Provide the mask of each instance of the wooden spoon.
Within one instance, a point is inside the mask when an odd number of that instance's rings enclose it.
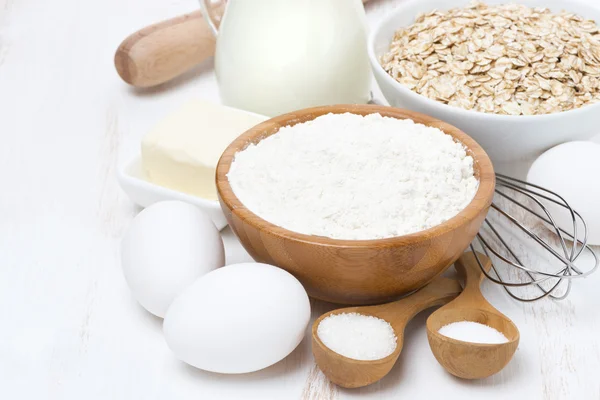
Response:
[[[312,349],[317,364],[324,374],[333,382],[343,387],[354,388],[365,386],[373,383],[379,380],[389,373],[398,358],[403,346],[403,338],[405,326],[419,312],[430,307],[442,305],[455,298],[461,291],[461,287],[458,281],[442,277],[438,277],[429,284],[415,293],[397,301],[381,305],[357,307],[351,307],[334,310],[323,315],[314,322],[312,329]],[[318,336],[317,331],[320,322],[331,314],[356,313],[377,317],[388,321],[394,330],[397,340],[396,350],[387,357],[376,360],[357,360],[343,356],[326,347]]]
[[[453,301],[431,314],[427,321],[428,340],[432,351],[438,362],[450,373],[460,378],[471,379],[485,378],[498,372],[506,366],[514,354],[519,342],[519,331],[513,322],[488,303],[480,291],[480,284],[484,276],[473,252],[469,252],[460,257],[455,264],[456,270],[466,279],[463,293]],[[439,333],[439,329],[446,325],[458,321],[472,321],[490,326],[502,333],[510,341],[502,344],[484,344],[461,341],[447,337]],[[490,270],[491,260],[478,252],[477,254],[486,272]]]
[[[152,87],[177,77],[215,54],[215,38],[199,10],[191,13],[186,14],[148,26],[128,36],[119,46],[114,57],[114,64],[119,75],[126,83],[138,87]],[[217,25],[223,14],[226,4],[222,0],[221,4],[213,5],[211,16]],[[365,3],[370,0],[361,0]]]

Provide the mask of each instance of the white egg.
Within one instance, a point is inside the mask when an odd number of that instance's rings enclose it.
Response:
[[[156,203],[140,212],[133,221],[123,240],[121,251],[122,266],[125,278],[135,298],[147,310],[156,316],[163,317],[171,303],[182,291],[199,277],[214,269],[224,265],[225,260],[223,243],[219,232],[208,216],[196,206],[180,201],[166,201]]]
[[[584,219],[588,228],[588,244],[600,244],[600,181],[598,175],[600,171],[600,144],[580,141],[561,144],[545,152],[532,164],[527,177],[527,181],[547,188],[562,196]],[[573,224],[570,213],[560,206],[550,204],[549,208],[555,221],[562,227],[568,227],[567,231],[571,232]],[[578,234],[580,238],[583,226],[578,224]]]
[[[204,275],[177,297],[167,312],[163,326],[166,342],[177,358],[200,369],[222,373],[247,373],[265,368],[284,358],[296,348],[303,338],[310,319],[310,304],[306,292],[298,280],[286,271],[270,265],[257,263],[243,263],[223,267]]]

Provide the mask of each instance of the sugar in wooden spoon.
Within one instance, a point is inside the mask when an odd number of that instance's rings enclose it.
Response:
[[[469,252],[460,257],[455,266],[459,274],[465,278],[465,287],[463,293],[454,300],[431,314],[427,321],[427,330],[430,347],[437,361],[450,373],[461,378],[470,379],[485,378],[498,372],[506,366],[514,354],[519,342],[519,331],[513,322],[488,303],[480,291],[480,285],[484,275],[473,252]],[[508,340],[503,343],[479,343],[463,340],[477,340],[477,338],[466,338],[460,340],[446,336],[440,333],[440,329],[453,323],[467,321],[480,324],[496,330]],[[479,253],[477,255],[485,270],[489,271],[491,267],[490,259]]]
[[[365,386],[373,383],[379,380],[389,373],[398,358],[403,346],[404,329],[409,321],[418,313],[427,308],[444,304],[455,298],[461,291],[460,284],[455,280],[439,277],[428,285],[411,295],[394,302],[374,306],[352,307],[334,310],[323,315],[314,322],[312,329],[312,346],[315,359],[319,367],[331,381],[343,387],[354,388]],[[362,328],[370,331],[380,340],[388,340],[391,333],[386,333],[385,327],[391,327],[396,338],[395,345],[390,348],[391,353],[382,358],[370,359],[355,359],[340,354],[325,345],[318,332],[320,323],[329,317],[338,317],[347,319],[346,323],[362,320],[363,324]],[[355,329],[347,324],[342,331],[338,331],[338,339],[345,341],[345,347],[360,343],[360,338],[349,338],[348,335],[365,335],[365,330]],[[372,350],[375,357],[386,349],[386,344],[376,343]],[[336,335],[332,332],[330,340],[335,340]],[[381,330],[381,333],[375,334],[374,330]]]

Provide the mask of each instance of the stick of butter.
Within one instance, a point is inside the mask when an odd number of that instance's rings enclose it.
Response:
[[[175,190],[212,200],[217,200],[215,181],[216,165],[222,153],[231,142],[245,131],[269,118],[228,107],[198,100],[194,100],[186,104],[179,110],[171,114],[161,121],[143,138],[141,146],[142,164],[148,179],[154,183]]]

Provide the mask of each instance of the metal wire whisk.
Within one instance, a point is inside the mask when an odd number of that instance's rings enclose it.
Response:
[[[496,194],[487,217],[471,247],[483,272],[492,282],[502,285],[508,294],[516,300],[528,302],[535,301],[548,296],[557,300],[564,299],[570,292],[573,279],[587,276],[596,270],[599,264],[599,257],[587,244],[587,225],[580,215],[558,194],[539,186],[500,174],[496,174]],[[556,260],[558,265],[554,271],[544,271],[526,266],[514,248],[509,242],[518,243],[507,239],[505,235],[521,235],[526,242],[536,243],[540,249],[552,255],[551,260]],[[566,227],[558,226],[550,208],[568,213],[572,221],[572,226]],[[479,247],[492,261],[492,267],[489,273],[484,270],[482,262],[474,250]],[[575,264],[585,252],[591,253],[590,267],[583,270]],[[532,296],[531,291],[522,290],[526,295],[517,294],[515,289],[533,286],[538,292]],[[533,222],[534,227],[524,225],[528,220]],[[510,227],[502,234],[502,227]],[[529,246],[527,252],[536,251]],[[547,232],[539,232],[541,226]],[[545,240],[540,236],[549,236]],[[510,268],[501,268],[502,264]],[[548,262],[549,269],[553,266]]]

